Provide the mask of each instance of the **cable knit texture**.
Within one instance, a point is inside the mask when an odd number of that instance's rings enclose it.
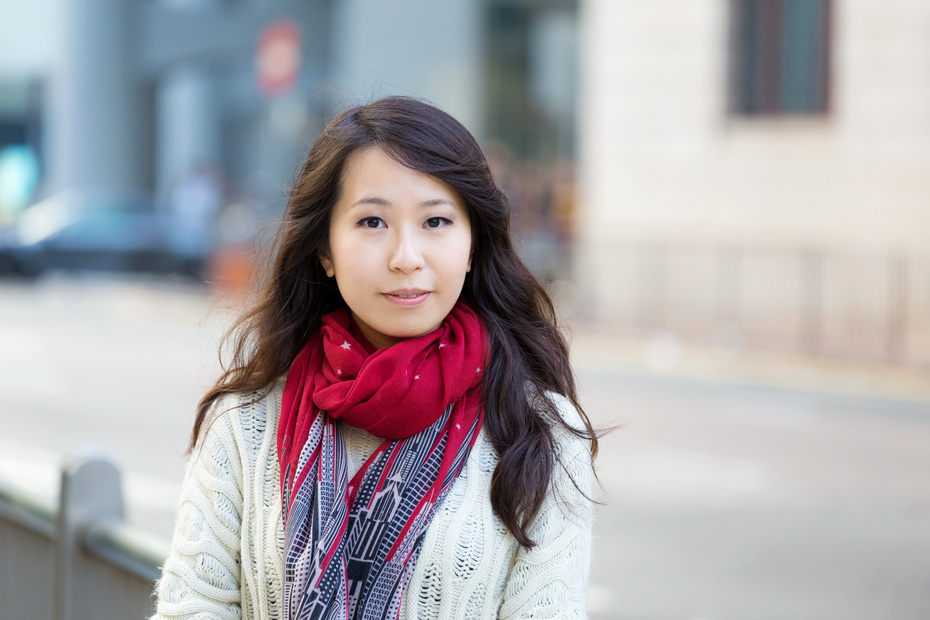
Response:
[[[590,561],[593,506],[568,479],[568,472],[589,498],[595,493],[588,444],[556,425],[554,431],[565,470],[557,466],[550,491],[529,533],[538,546],[528,551],[521,549],[492,510],[489,495],[491,477],[497,462],[496,453],[482,430],[467,462],[438,510],[425,535],[417,565],[404,596],[399,618],[412,620],[516,618],[584,618],[586,585]],[[276,431],[283,381],[264,399],[248,405],[254,394],[227,396],[215,403],[208,429],[189,461],[171,550],[157,588],[158,601],[155,619],[234,618],[275,620],[281,617],[283,530],[280,501],[280,479],[276,448]],[[344,430],[350,478],[383,440],[364,431],[346,426]],[[580,417],[568,401],[557,395],[562,415],[570,425],[580,426]]]

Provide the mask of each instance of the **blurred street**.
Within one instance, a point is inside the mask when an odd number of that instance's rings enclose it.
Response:
[[[580,329],[575,336],[574,354],[585,406],[595,423],[623,425],[602,441],[598,465],[605,492],[597,523],[589,600],[592,619],[654,620],[851,619],[930,618],[930,395],[918,372],[875,367],[869,377],[886,377],[875,384],[837,363],[774,356],[730,358],[715,367],[711,353],[680,349],[672,342],[634,343]],[[56,493],[58,461],[77,444],[93,444],[111,454],[123,468],[131,520],[160,535],[169,537],[184,464],[184,453],[195,403],[217,374],[216,343],[230,316],[227,306],[200,289],[166,279],[49,277],[32,284],[5,281],[0,291],[0,474],[46,496]]]

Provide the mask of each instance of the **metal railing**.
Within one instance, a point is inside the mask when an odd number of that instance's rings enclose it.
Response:
[[[911,253],[853,252],[818,248],[711,246],[688,246],[667,242],[649,242],[600,247],[590,271],[597,273],[593,287],[599,321],[633,331],[670,331],[684,339],[733,346],[770,348],[906,364],[930,364],[930,255]]]
[[[0,479],[0,620],[76,620],[110,618],[146,618],[154,612],[153,587],[168,552],[168,543],[125,522],[120,471],[113,461],[96,451],[84,450],[69,455],[62,468],[58,505]]]

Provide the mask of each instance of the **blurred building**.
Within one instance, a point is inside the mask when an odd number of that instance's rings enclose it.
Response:
[[[152,189],[166,197],[192,173],[206,168],[221,171],[231,187],[245,191],[267,186],[278,199],[311,141],[334,109],[390,94],[408,94],[430,100],[455,115],[481,139],[504,144],[517,159],[544,157],[553,160],[574,153],[574,0],[550,0],[534,3],[517,0],[254,0],[40,0],[0,8],[0,144],[27,144],[41,156],[42,190],[47,194],[82,185],[129,185]],[[279,36],[281,23],[296,33],[294,51]]]
[[[926,362],[930,343],[930,268],[925,251],[930,240],[930,37],[930,4],[908,0],[873,2],[858,0],[584,0],[580,20],[582,82],[579,110],[582,211],[576,273],[585,312],[598,320],[634,330],[668,330],[685,337],[733,345],[748,344]]]
[[[10,220],[31,201],[37,188],[39,160],[42,155],[42,95],[40,75],[49,64],[51,52],[51,38],[35,35],[43,23],[41,2],[27,3],[21,8],[17,7],[18,20],[12,23],[0,17],[0,226]],[[0,16],[8,13],[8,8],[0,9]]]

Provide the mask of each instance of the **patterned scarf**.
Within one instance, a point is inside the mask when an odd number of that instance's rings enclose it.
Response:
[[[436,509],[463,466],[483,421],[479,387],[486,356],[486,331],[474,311],[460,301],[437,330],[374,352],[353,324],[347,311],[340,310],[325,316],[319,334],[312,338],[293,362],[285,384],[277,441],[285,528],[283,612],[285,620],[396,618],[403,593],[414,569],[423,535]],[[346,451],[340,421],[386,439],[349,482]]]

